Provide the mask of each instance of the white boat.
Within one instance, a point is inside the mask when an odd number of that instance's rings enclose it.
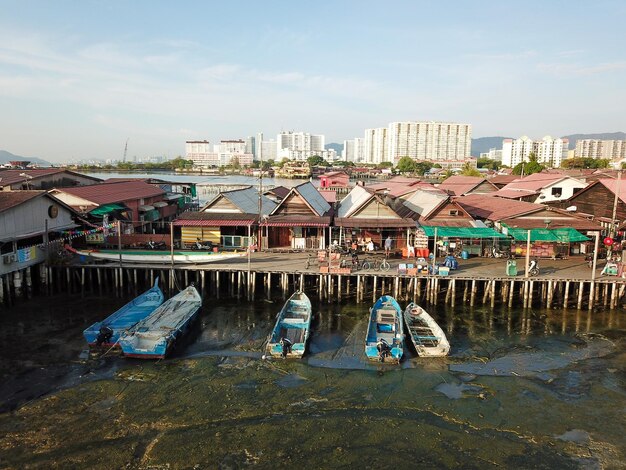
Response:
[[[167,264],[172,263],[172,259],[175,264],[195,264],[207,263],[237,258],[245,255],[245,253],[218,252],[218,253],[211,252],[183,251],[177,250],[172,253],[168,251],[130,250],[75,250],[76,254],[94,259],[103,260],[115,261],[119,262],[121,252],[121,258],[123,263],[152,263]]]
[[[414,303],[410,303],[404,311],[404,320],[412,342],[419,356],[432,357],[445,356],[449,353],[450,345],[444,332],[432,317],[421,307]]]
[[[121,335],[119,340],[119,344],[125,356],[139,358],[164,358],[172,348],[177,340],[187,332],[201,308],[202,300],[196,288],[192,284],[161,305],[150,315],[136,324]]]

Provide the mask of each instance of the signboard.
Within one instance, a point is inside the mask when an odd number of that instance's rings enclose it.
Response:
[[[86,234],[85,237],[87,243],[94,244],[100,244],[104,243],[105,239],[104,238],[104,234],[100,232],[101,233]]]

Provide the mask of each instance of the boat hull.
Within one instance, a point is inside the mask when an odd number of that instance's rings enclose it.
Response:
[[[174,262],[176,264],[199,264],[208,263],[238,258],[244,255],[237,253],[219,253],[188,251],[175,251],[173,256],[171,252],[148,251],[104,250],[77,250],[76,254],[93,259],[120,262],[120,252],[122,263],[151,263],[166,264]]]
[[[407,330],[407,334],[420,357],[440,357],[447,356],[450,349],[450,345],[445,334],[430,314],[416,304],[410,303],[403,313],[403,317]]]
[[[382,362],[396,364],[400,362],[403,356],[404,350],[403,344],[404,338],[402,315],[402,311],[396,300],[390,296],[381,296],[370,310],[370,315],[367,334],[365,341],[365,354],[368,360],[374,362]],[[381,351],[380,345],[381,341],[387,342],[389,349],[384,355]]]
[[[104,320],[93,324],[83,331],[83,335],[89,346],[94,347],[98,346],[105,347],[119,347],[118,342],[121,334],[148,316],[163,303],[164,299],[163,294],[158,285],[159,279],[157,276],[154,286],[150,289],[126,304]],[[98,339],[102,328],[110,328],[110,335],[98,345]]]
[[[305,354],[308,339],[310,334],[310,325],[312,316],[311,303],[307,296],[303,293],[299,291],[291,296],[284,305],[278,314],[276,323],[268,338],[268,343],[266,349],[267,354],[274,357],[295,358],[300,358]],[[290,343],[290,347],[284,347],[280,340],[286,340]]]
[[[122,335],[119,341],[120,346],[125,357],[144,359],[162,359],[166,357],[180,340],[187,334],[200,312],[202,301],[195,287],[191,286],[167,301],[147,318]]]

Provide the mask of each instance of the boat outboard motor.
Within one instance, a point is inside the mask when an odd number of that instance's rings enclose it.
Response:
[[[113,331],[110,327],[104,326],[100,328],[99,333],[97,336],[96,341],[97,346],[100,346],[105,343],[109,343],[113,335]]]
[[[281,338],[280,343],[282,347],[282,357],[287,357],[287,356],[292,350],[292,343],[289,339],[285,338]]]
[[[377,348],[380,362],[384,362],[385,358],[386,357],[390,357],[391,355],[391,348],[387,341],[383,339],[379,339],[377,343]]]

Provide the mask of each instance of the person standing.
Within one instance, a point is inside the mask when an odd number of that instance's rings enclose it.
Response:
[[[389,234],[385,241],[384,245],[385,251],[385,255],[388,259],[390,253],[392,244],[392,240]]]

